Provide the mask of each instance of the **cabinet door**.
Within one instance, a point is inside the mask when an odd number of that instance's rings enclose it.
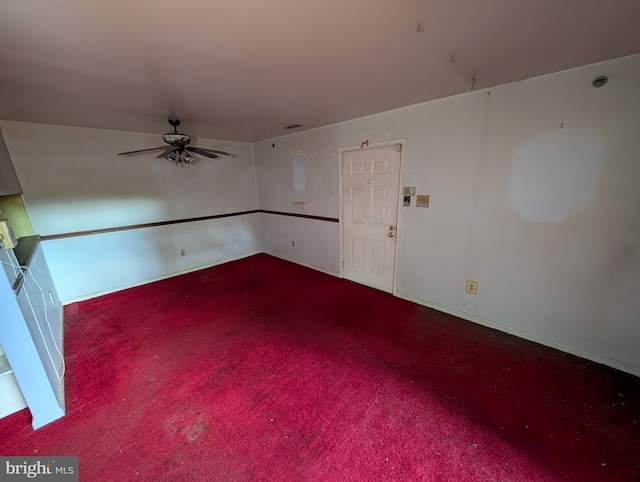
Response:
[[[52,388],[51,382],[45,368],[45,364],[36,346],[34,338],[27,324],[33,321],[30,309],[25,310],[25,294],[17,299],[9,282],[4,273],[0,273],[0,340],[21,391],[33,416],[32,427],[36,429],[64,415],[63,405]]]
[[[63,335],[62,315],[63,313],[62,304],[59,298],[45,258],[41,243],[39,243],[32,257],[30,264],[30,268],[37,279],[42,291],[43,310],[46,310],[47,317],[53,331],[56,342],[61,344]],[[61,345],[59,350],[63,351]]]
[[[0,195],[5,195],[18,194],[22,192],[22,190],[16,174],[7,148],[1,130],[0,133]]]
[[[63,353],[63,342],[62,309],[43,253],[41,244],[38,244],[32,257],[21,289],[18,295],[18,302],[22,311],[52,387],[59,401],[63,403],[63,381],[59,379],[63,369],[62,357]]]
[[[17,383],[15,376],[11,373],[0,374],[0,418],[7,416],[27,407],[24,397]]]

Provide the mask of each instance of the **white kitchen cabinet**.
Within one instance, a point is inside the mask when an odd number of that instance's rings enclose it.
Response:
[[[22,393],[16,381],[15,376],[6,356],[1,344],[0,345],[0,418],[4,417],[23,409],[27,406]],[[11,257],[12,251],[0,249],[0,261],[4,270],[0,268],[0,277],[4,271],[11,285],[16,281],[16,272],[18,271],[9,265],[17,262]],[[4,309],[0,305],[0,316],[4,316]]]
[[[0,345],[0,418],[4,417],[23,409],[27,406],[21,391],[14,376],[13,371],[9,364],[6,356]]]
[[[40,244],[38,243],[29,261],[22,285],[17,295],[17,299],[26,323],[39,355],[52,388],[62,404],[63,398],[62,376],[63,372],[62,347],[62,306],[56,291]]]
[[[16,254],[21,266],[27,267],[23,276],[12,284],[4,271],[0,271],[0,341],[19,387],[33,418],[32,427],[38,428],[59,418],[64,415],[64,388],[62,350],[62,309],[37,236],[19,238]]]

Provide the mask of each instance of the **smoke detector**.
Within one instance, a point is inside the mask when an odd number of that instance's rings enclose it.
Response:
[[[592,83],[593,87],[598,88],[604,86],[608,81],[608,77],[606,76],[602,75],[595,78]]]

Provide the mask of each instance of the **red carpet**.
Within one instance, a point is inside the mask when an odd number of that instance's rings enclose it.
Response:
[[[67,417],[33,432],[27,409],[0,421],[0,455],[77,455],[80,459],[80,481],[171,481],[194,480],[227,481],[263,480],[272,481],[637,481],[640,467],[640,379],[296,265],[264,254],[66,307]]]

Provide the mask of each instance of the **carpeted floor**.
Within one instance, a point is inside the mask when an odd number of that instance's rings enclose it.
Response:
[[[65,327],[67,416],[37,431],[32,431],[27,409],[0,421],[0,455],[78,455],[81,481],[171,481],[194,480],[225,481],[265,480],[270,481],[640,481],[640,379],[635,377],[420,306],[365,287],[265,255],[257,256],[65,307]]]

